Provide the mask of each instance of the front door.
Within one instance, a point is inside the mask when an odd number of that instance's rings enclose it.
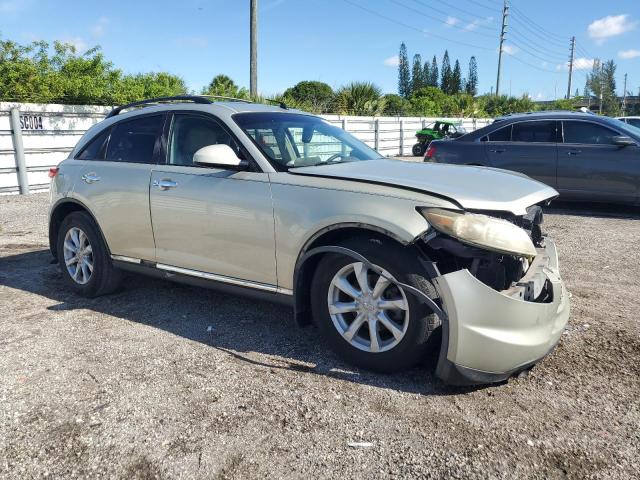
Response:
[[[558,189],[563,197],[583,200],[633,202],[637,200],[640,188],[640,146],[619,146],[613,144],[613,137],[621,134],[603,125],[587,121],[563,121],[563,143],[559,144]]]
[[[151,180],[150,195],[151,215],[156,246],[157,262],[163,267],[173,267],[220,276],[222,281],[243,280],[273,286],[277,284],[275,258],[274,220],[270,185],[267,173],[253,171],[239,171],[197,166],[193,164],[194,152],[207,145],[226,144],[242,155],[237,143],[226,129],[211,115],[179,113],[174,115],[168,135],[167,162],[154,170]]]

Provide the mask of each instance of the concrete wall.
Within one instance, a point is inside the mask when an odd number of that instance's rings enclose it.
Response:
[[[31,192],[49,189],[48,169],[66,158],[83,133],[89,128],[103,119],[111,107],[28,104],[0,102],[0,194],[19,193],[19,187],[15,149],[10,119],[10,111],[15,108],[19,109],[22,141],[24,147],[26,171]],[[420,117],[363,117],[332,115],[322,115],[326,120],[335,125],[344,128],[385,156],[411,155],[411,148],[415,141],[415,131],[436,120],[436,118]],[[492,119],[451,119],[462,122],[466,129],[470,131],[488,124]]]

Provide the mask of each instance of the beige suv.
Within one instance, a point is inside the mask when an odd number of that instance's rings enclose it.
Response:
[[[556,191],[523,175],[487,168],[415,163],[386,159],[346,132],[317,117],[288,109],[237,101],[217,101],[202,97],[185,96],[150,100],[117,108],[85,134],[68,158],[53,171],[49,233],[51,249],[70,288],[87,297],[110,293],[117,287],[123,270],[156,275],[169,279],[211,286],[291,304],[298,324],[314,323],[332,348],[350,362],[367,369],[390,372],[411,367],[438,345],[428,339],[441,338],[436,374],[448,383],[469,384],[500,381],[534,364],[556,346],[569,316],[568,294],[560,278],[554,243],[541,233],[542,205],[558,195]]]

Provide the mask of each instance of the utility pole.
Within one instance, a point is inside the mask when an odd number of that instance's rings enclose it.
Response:
[[[627,98],[627,73],[625,73],[624,78],[624,88],[623,93],[622,110],[623,116],[626,116]]]
[[[575,41],[575,36],[572,36],[571,41],[570,51],[569,66],[569,70],[568,85],[566,98],[569,99],[571,98],[572,72],[573,70],[574,59]]]
[[[600,72],[600,95],[599,110],[599,114],[602,115],[603,110],[603,106],[604,90],[605,82],[603,74],[602,66],[601,65]]]
[[[258,92],[257,85],[257,0],[250,0],[250,94],[252,98],[256,97]]]
[[[502,20],[502,24],[500,37],[499,48],[499,54],[497,75],[496,88],[496,96],[499,96],[500,77],[501,73],[501,67],[503,48],[507,26],[508,8],[509,10],[508,0],[504,0],[503,7]]]

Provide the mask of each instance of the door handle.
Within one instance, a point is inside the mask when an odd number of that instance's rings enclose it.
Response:
[[[577,155],[581,153],[581,150],[569,150],[567,153],[567,155]]]
[[[162,179],[160,180],[154,180],[153,182],[153,186],[157,187],[161,190],[165,190],[177,187],[177,182],[173,181],[169,179]]]
[[[85,174],[81,177],[86,183],[91,184],[100,181],[100,177],[94,172],[90,172]]]
[[[505,151],[505,149],[492,149],[488,151],[490,151],[490,153],[504,153]]]

